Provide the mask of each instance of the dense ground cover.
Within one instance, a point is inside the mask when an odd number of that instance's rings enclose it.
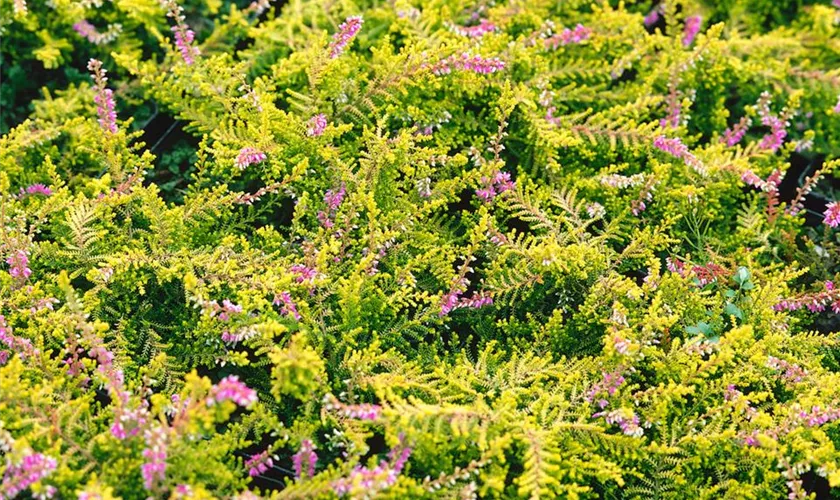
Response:
[[[253,4],[216,0],[0,0],[0,107],[0,387],[0,497],[7,498],[515,498],[840,498],[840,295],[840,193],[840,8],[829,0],[624,1],[564,0],[457,1],[257,0]]]

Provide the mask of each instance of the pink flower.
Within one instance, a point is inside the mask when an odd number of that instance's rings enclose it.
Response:
[[[170,28],[175,38],[175,44],[186,64],[191,65],[195,63],[195,58],[199,56],[200,52],[198,48],[192,45],[195,34],[186,23],[183,13],[183,7],[177,4],[176,0],[162,0],[162,4],[167,10],[167,17],[173,18],[176,24]]]
[[[412,451],[410,447],[400,447],[392,450],[389,454],[389,461],[381,461],[379,465],[373,469],[356,465],[348,477],[336,480],[332,485],[335,493],[340,496],[344,496],[358,489],[362,489],[366,494],[371,495],[388,488],[396,482]]]
[[[739,122],[731,128],[727,128],[720,140],[728,146],[731,147],[739,143],[743,138],[752,122],[748,117],[743,117]]]
[[[827,205],[827,208],[824,213],[824,223],[833,228],[837,227],[840,223],[840,203],[836,202],[832,202]]]
[[[683,45],[687,47],[692,44],[696,36],[699,32],[702,24],[702,16],[696,15],[686,18],[685,23],[684,33],[683,40]]]
[[[46,196],[51,196],[53,193],[50,188],[43,184],[32,184],[25,188],[21,188],[20,193],[21,196],[26,195],[34,195],[36,194]]]
[[[662,11],[662,4],[654,8],[645,16],[644,21],[644,25],[647,27],[651,27],[659,21]]]
[[[256,392],[248,387],[243,383],[239,381],[238,377],[234,375],[230,375],[222,380],[211,389],[211,397],[208,401],[208,407],[214,403],[219,403],[230,400],[242,407],[247,407],[256,402],[258,398]]]
[[[97,113],[99,117],[99,124],[103,130],[112,134],[117,132],[115,105],[113,97],[113,92],[105,86],[107,81],[106,70],[102,68],[102,62],[95,59],[90,59],[87,67],[92,73],[92,77],[96,83],[97,92],[94,97],[94,101],[97,105]]]
[[[307,134],[311,137],[316,137],[321,136],[324,132],[326,128],[328,123],[325,114],[321,113],[314,116],[309,120],[309,125],[307,129]]]
[[[660,135],[654,139],[653,146],[658,149],[683,160],[686,165],[692,168],[701,175],[706,175],[705,167],[700,160],[696,158],[682,142],[679,138],[670,138]]]
[[[288,291],[284,291],[275,296],[273,301],[274,305],[281,306],[280,313],[286,316],[292,316],[296,320],[300,321],[301,316],[298,312],[295,304]]]
[[[350,16],[339,27],[339,31],[333,35],[333,39],[330,45],[330,58],[335,58],[342,54],[348,45],[355,37],[361,28],[363,23],[363,18],[360,16]]]
[[[572,44],[579,44],[587,40],[591,37],[591,30],[581,24],[577,24],[573,30],[566,28],[560,33],[553,36],[545,40],[545,47],[549,49],[555,49],[561,46]]]
[[[122,28],[121,24],[113,24],[109,25],[106,32],[102,33],[98,32],[96,28],[91,23],[86,20],[81,20],[73,25],[73,29],[81,36],[86,39],[91,43],[98,45],[109,43],[115,40],[121,32]]]
[[[241,149],[234,164],[240,169],[243,170],[249,166],[266,160],[266,154],[256,148],[246,147]]]
[[[265,473],[270,468],[274,466],[273,457],[269,455],[267,450],[256,455],[252,455],[244,464],[247,469],[248,467],[249,476],[255,477]]]
[[[289,271],[297,275],[296,282],[299,283],[303,283],[307,281],[311,282],[315,280],[318,274],[317,270],[301,264],[293,264],[289,269]]]
[[[451,56],[442,60],[435,64],[427,67],[436,75],[442,75],[451,73],[452,69],[467,71],[471,71],[480,74],[492,74],[505,68],[506,63],[498,58],[485,58],[481,56],[473,56],[467,53],[463,53],[459,56]]]
[[[2,478],[2,483],[0,483],[0,497],[10,499],[15,498],[32,485],[42,480],[51,474],[57,468],[57,462],[54,458],[38,453],[32,453],[24,456],[20,462],[8,465]]]
[[[757,105],[759,115],[764,126],[770,127],[770,133],[764,136],[759,146],[760,148],[776,152],[782,145],[787,135],[786,129],[789,124],[786,118],[773,114],[770,109],[771,97],[769,93],[765,91],[762,94]]]
[[[465,27],[461,26],[452,26],[450,27],[453,32],[459,35],[474,38],[478,38],[488,33],[496,31],[497,29],[496,25],[486,19],[481,19],[480,24],[476,26]]]
[[[6,263],[10,266],[9,271],[10,276],[13,278],[18,286],[22,285],[27,280],[31,274],[31,271],[28,266],[29,262],[27,253],[25,250],[19,249],[20,250],[13,251],[10,256],[6,259]]]
[[[314,476],[318,458],[312,441],[306,439],[301,442],[301,446],[299,451],[293,455],[292,460],[296,478],[308,478]],[[306,465],[306,469],[304,469],[304,464]]]
[[[838,101],[833,110],[836,113],[840,113],[840,96],[838,96]]]
[[[143,450],[142,454],[146,461],[141,467],[141,472],[144,482],[145,489],[150,491],[154,489],[157,484],[162,483],[165,479],[167,452],[167,437],[165,428],[158,426],[145,432],[146,449]]]

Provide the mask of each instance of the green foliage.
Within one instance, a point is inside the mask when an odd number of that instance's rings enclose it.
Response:
[[[377,2],[294,0],[281,4],[191,0],[181,5],[144,0],[28,2],[0,0],[0,46],[3,52],[0,132],[0,397],[0,495],[70,498],[556,498],[797,498],[838,496],[840,464],[840,292],[832,285],[840,269],[840,209],[834,208],[840,148],[840,12],[827,1],[553,1],[456,3],[450,0]],[[702,20],[695,38],[692,15]]]

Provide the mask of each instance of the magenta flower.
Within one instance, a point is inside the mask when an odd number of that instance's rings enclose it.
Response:
[[[98,45],[109,43],[115,40],[122,30],[122,26],[117,23],[109,25],[107,29],[104,33],[100,33],[91,23],[86,20],[81,20],[73,25],[73,29],[82,37],[86,39],[91,43]]]
[[[544,43],[547,49],[557,49],[558,47],[573,44],[579,44],[587,40],[591,37],[591,29],[588,28],[578,23],[574,29],[565,28],[562,32],[546,39]]]
[[[828,204],[826,209],[824,213],[824,223],[830,227],[835,228],[840,224],[840,203],[835,201]]]
[[[731,128],[727,128],[723,136],[720,141],[731,147],[736,145],[742,140],[752,123],[750,119],[745,116],[739,122]]]
[[[200,54],[199,49],[193,45],[194,38],[195,34],[186,23],[186,19],[183,13],[183,7],[177,4],[176,0],[162,0],[162,4],[167,10],[167,17],[171,17],[175,21],[175,25],[171,27],[175,40],[175,44],[186,64],[190,65],[194,64],[195,60]]]
[[[301,442],[301,446],[299,451],[293,455],[292,460],[296,478],[308,478],[314,476],[318,458],[315,452],[315,448],[311,440],[306,439]],[[304,463],[306,467],[304,470]]]
[[[481,56],[473,56],[467,53],[463,53],[459,56],[451,56],[440,61],[433,65],[427,66],[434,75],[443,75],[451,73],[453,69],[474,72],[480,74],[490,74],[505,69],[506,63],[498,58],[485,58]]]
[[[20,463],[9,464],[6,469],[0,484],[0,497],[10,499],[15,498],[32,485],[42,480],[51,474],[57,468],[57,462],[54,458],[38,453],[32,453],[23,457]]]
[[[667,138],[664,136],[659,136],[654,139],[653,146],[658,149],[683,160],[685,164],[693,169],[702,175],[706,175],[705,166],[689,150],[687,146],[678,138]]]
[[[453,25],[449,28],[456,34],[472,38],[479,38],[488,33],[496,31],[497,29],[496,25],[486,19],[482,19],[478,25],[468,27]]]
[[[838,96],[838,101],[833,110],[836,113],[840,113],[840,96]]]
[[[652,9],[645,17],[643,22],[646,27],[650,27],[658,22],[662,13],[662,6],[661,4]]]
[[[763,125],[770,128],[770,133],[764,136],[759,146],[760,148],[776,152],[782,145],[787,135],[787,127],[789,124],[786,117],[773,114],[770,109],[771,99],[771,95],[765,91],[760,97],[757,107],[758,113],[761,118]]]
[[[702,22],[702,16],[697,15],[686,18],[685,23],[684,33],[683,40],[683,45],[687,47],[692,44],[696,36],[699,32],[701,28]]]
[[[10,256],[6,259],[6,263],[10,266],[9,271],[10,276],[13,278],[18,286],[22,285],[27,280],[31,274],[31,271],[28,266],[29,262],[27,253],[25,250],[19,249],[20,250],[13,251]]]
[[[317,278],[318,273],[316,269],[300,264],[293,264],[289,269],[290,272],[297,275],[296,282],[299,283],[303,283],[307,281],[312,282]]]
[[[321,113],[314,116],[310,119],[308,123],[307,134],[311,137],[316,137],[321,136],[324,132],[328,124],[327,119],[325,114]]]
[[[115,105],[113,97],[113,92],[105,86],[107,81],[106,70],[102,68],[102,62],[95,59],[90,59],[87,67],[91,72],[97,88],[97,93],[94,98],[94,101],[97,105],[97,113],[99,117],[99,123],[102,129],[107,132],[113,134],[117,132]]]
[[[252,455],[244,464],[247,469],[248,467],[249,476],[254,477],[264,474],[266,471],[274,465],[273,457],[269,455],[267,450],[256,455]]]
[[[265,153],[253,147],[246,147],[241,149],[234,164],[240,169],[243,170],[248,166],[262,162],[267,158]]]
[[[280,306],[280,313],[286,316],[292,316],[296,320],[300,321],[301,316],[298,312],[295,304],[288,291],[284,291],[275,296],[273,301],[274,305]]]
[[[165,429],[161,425],[152,429],[146,430],[145,435],[146,446],[142,453],[146,461],[141,467],[141,472],[144,482],[145,489],[150,491],[155,489],[156,485],[163,482],[165,479],[167,452],[167,437]]]
[[[247,407],[258,401],[257,395],[255,391],[247,387],[244,383],[240,382],[237,376],[231,375],[222,380],[212,388],[210,398],[207,402],[209,406],[215,403],[219,403],[230,400],[242,407]]]
[[[372,469],[366,467],[356,466],[347,478],[340,478],[333,483],[333,490],[337,495],[342,496],[349,494],[357,488],[363,489],[368,495],[388,488],[396,482],[413,450],[409,446],[392,449],[389,455],[389,461],[382,460],[379,465]]]
[[[355,37],[362,27],[363,19],[361,16],[350,16],[339,27],[339,31],[333,35],[333,39],[329,46],[330,50],[330,58],[335,58],[342,54],[348,45]]]
[[[50,188],[43,184],[33,184],[26,187],[20,189],[20,196],[29,195],[37,195],[50,196],[54,193]]]

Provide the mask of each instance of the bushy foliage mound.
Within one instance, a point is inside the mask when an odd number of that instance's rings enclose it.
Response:
[[[7,498],[729,498],[840,497],[840,287],[840,206],[836,200],[840,145],[840,8],[829,0],[623,1],[290,0],[286,3],[203,0],[0,0],[2,63],[0,182],[0,497]]]

